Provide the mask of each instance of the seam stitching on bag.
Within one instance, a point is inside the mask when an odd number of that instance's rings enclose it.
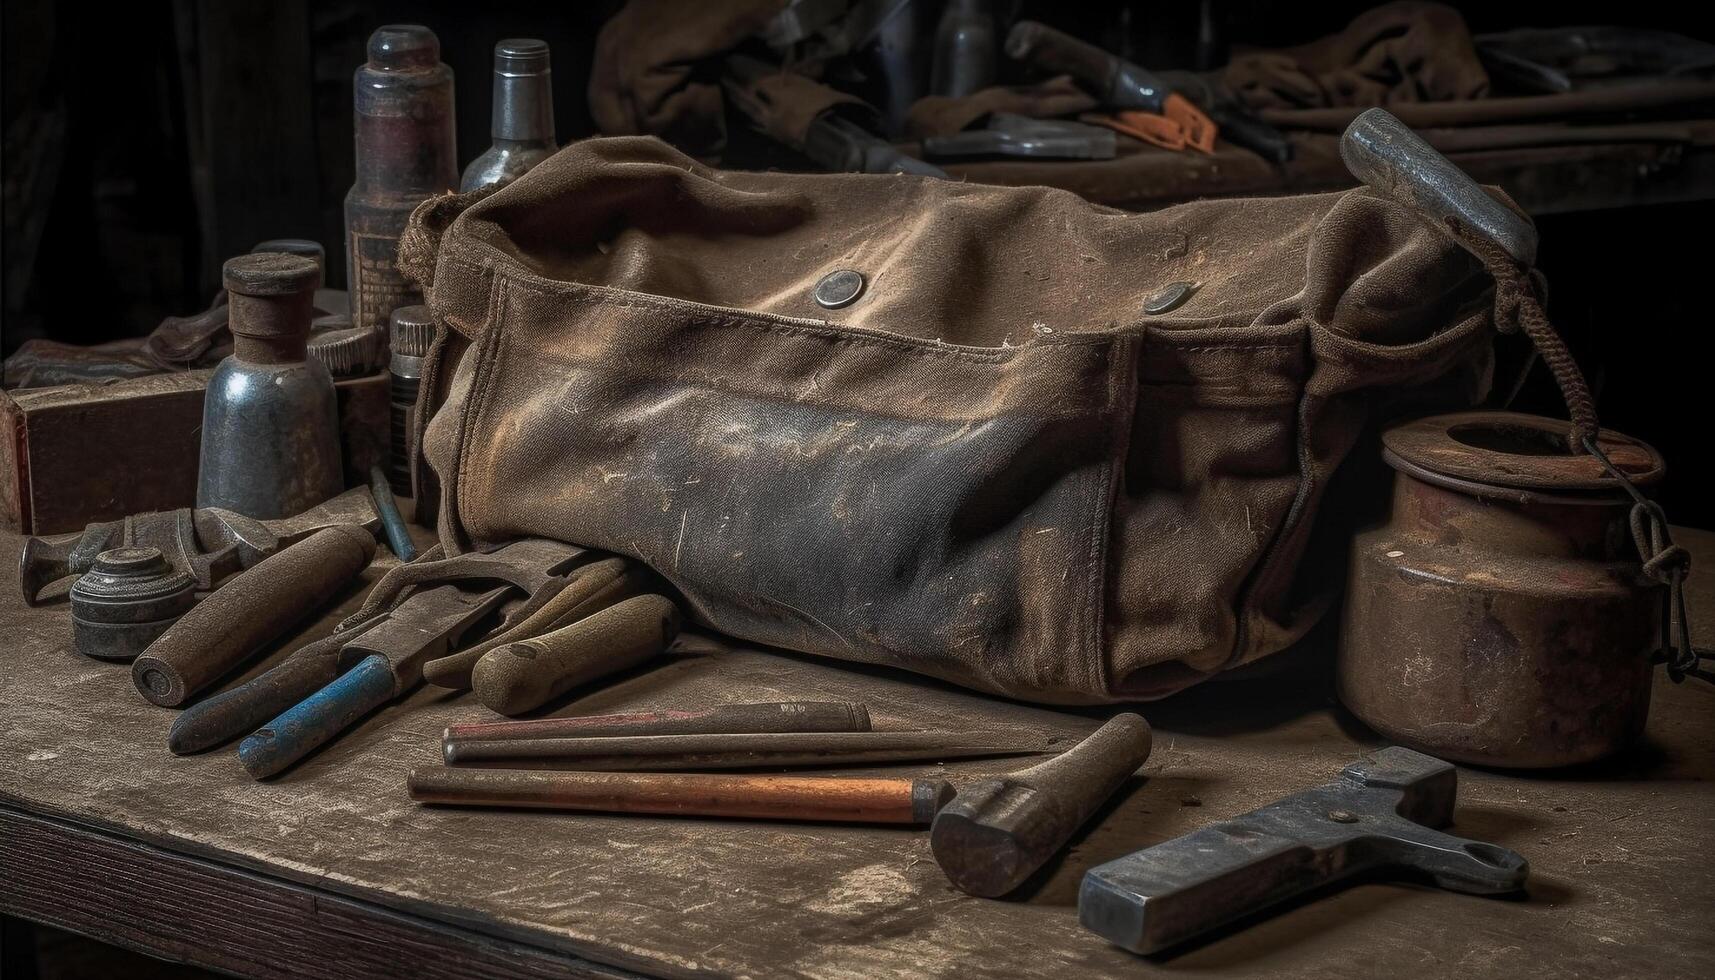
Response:
[[[460,515],[459,484],[468,474],[473,432],[480,424],[480,416],[486,408],[493,382],[494,365],[500,361],[508,332],[498,328],[507,307],[509,279],[496,275],[494,282],[494,296],[491,302],[491,328],[484,333],[477,350],[478,360],[473,371],[472,388],[460,426],[457,472],[450,488],[443,486],[451,522],[458,525],[467,539],[473,538],[468,524]]]
[[[1188,353],[1193,352],[1225,352],[1275,350],[1299,350],[1302,345],[1273,344],[1221,344],[1214,345],[1187,347],[1174,347],[1170,345],[1163,345],[1166,349],[1176,352]]]
[[[1114,417],[1127,381],[1136,371],[1136,344],[1128,337],[1114,345],[1113,352],[1120,356],[1111,359],[1108,380],[1108,422],[1103,437],[1104,449],[1100,488],[1093,511],[1088,577],[1083,604],[1084,663],[1087,673],[1080,684],[1085,690],[1111,692],[1114,685],[1103,665],[1104,627],[1107,591],[1107,558],[1114,526],[1113,510],[1117,497],[1118,462],[1114,455],[1121,441],[1118,437],[1120,419]],[[1132,416],[1130,411],[1125,414],[1126,430],[1131,428]],[[1132,413],[1137,409],[1133,400]]]

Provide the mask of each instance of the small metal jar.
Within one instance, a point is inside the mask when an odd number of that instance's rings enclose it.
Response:
[[[1663,588],[1643,575],[1629,529],[1630,499],[1592,456],[1568,452],[1568,422],[1509,412],[1469,412],[1427,418],[1393,427],[1383,434],[1384,459],[1396,470],[1391,517],[1382,525],[1358,535],[1353,546],[1337,668],[1339,697],[1366,724],[1392,740],[1456,762],[1532,769],[1585,763],[1617,753],[1642,733],[1647,715]],[[1641,489],[1660,481],[1665,466],[1656,450],[1634,439],[1604,430],[1598,446]]]

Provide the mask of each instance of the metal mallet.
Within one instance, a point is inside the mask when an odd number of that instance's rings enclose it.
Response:
[[[1127,713],[1118,715],[1069,750],[1033,767],[966,786],[935,818],[931,833],[931,850],[944,873],[960,890],[983,897],[1000,897],[1017,888],[1066,844],[1073,834],[1149,756],[1151,732],[1143,717]]]

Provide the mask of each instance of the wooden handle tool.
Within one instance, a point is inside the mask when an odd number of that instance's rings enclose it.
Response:
[[[631,562],[621,558],[609,558],[586,565],[571,572],[567,583],[546,603],[516,624],[464,650],[427,662],[423,668],[423,679],[430,685],[467,691],[472,685],[474,668],[487,653],[505,644],[538,636],[586,617],[619,601],[638,594],[642,590],[643,574]]]
[[[408,788],[413,801],[444,805],[520,807],[559,810],[805,821],[922,825],[930,823],[936,811],[955,795],[952,786],[940,779],[814,777],[665,773],[568,772],[562,773],[417,769],[408,774]]]
[[[180,618],[133,662],[133,679],[140,694],[151,702],[170,707],[178,706],[279,637],[310,612],[326,603],[369,565],[377,544],[371,532],[355,526],[328,527],[265,559],[238,576]]]
[[[661,595],[646,595],[630,598],[539,637],[519,640],[492,649],[481,658],[472,673],[472,686],[480,702],[494,711],[511,716],[526,712],[577,686],[630,668],[660,654],[677,634],[681,619],[674,602]]]

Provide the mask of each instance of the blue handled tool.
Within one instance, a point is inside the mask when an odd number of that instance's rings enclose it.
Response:
[[[376,616],[301,647],[280,663],[241,685],[197,703],[183,711],[168,731],[169,750],[180,755],[203,751],[243,735],[311,695],[340,676],[339,656],[343,646],[386,617]]]
[[[479,592],[444,584],[411,594],[386,618],[347,642],[338,654],[338,677],[243,740],[237,752],[242,765],[257,780],[275,775],[344,731],[375,708],[407,694],[422,682],[422,663],[445,655],[456,648],[470,629],[491,616],[516,589],[508,584]]]

